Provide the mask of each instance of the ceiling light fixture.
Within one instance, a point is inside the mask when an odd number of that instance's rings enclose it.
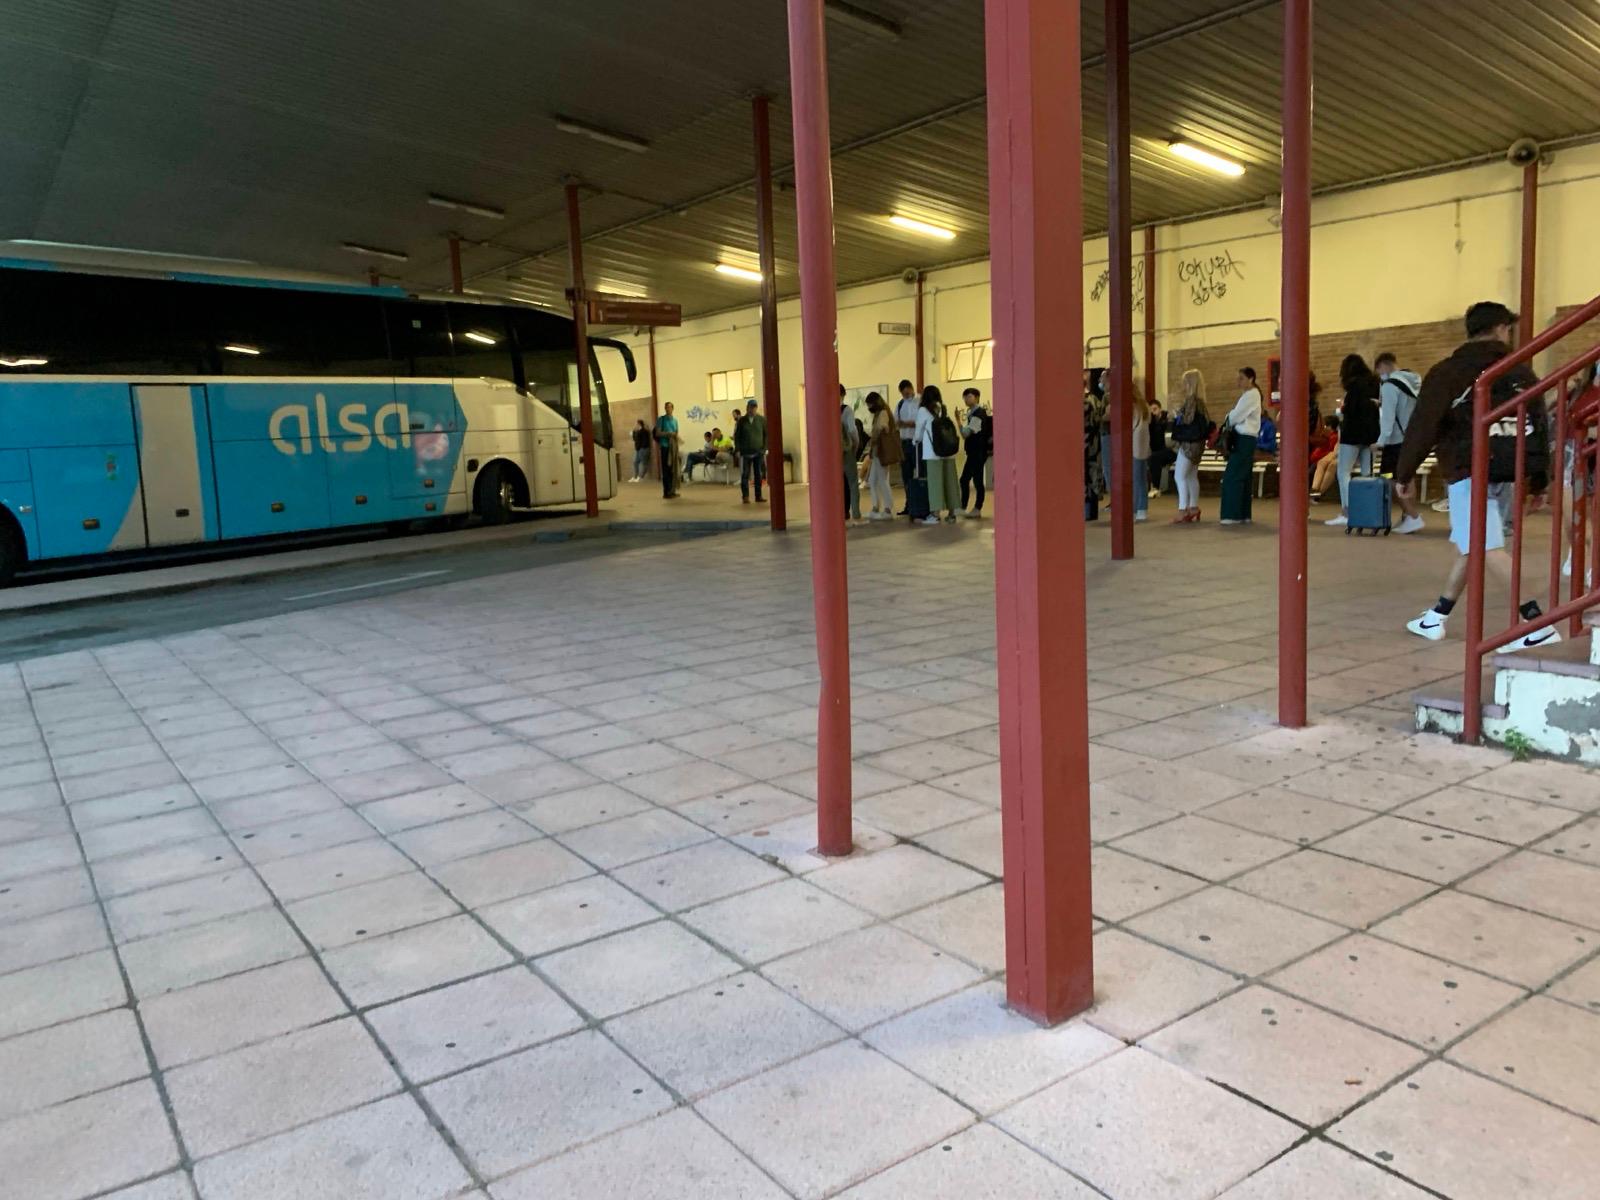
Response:
[[[441,208],[460,211],[473,215],[496,220],[503,220],[506,215],[505,210],[491,206],[431,193],[426,199],[429,205]]]
[[[381,258],[392,261],[403,262],[409,261],[409,254],[404,252],[386,249],[353,242],[348,242],[341,244],[343,249],[349,252],[365,256]]]
[[[617,148],[637,153],[642,153],[650,148],[650,142],[646,139],[596,126],[564,116],[558,115],[554,118],[556,128],[560,131],[584,137]]]
[[[845,0],[824,0],[826,15],[857,30],[890,40],[898,40],[902,35],[902,27],[896,21]]]
[[[466,331],[463,335],[464,338],[485,345],[496,345],[498,340],[492,336],[476,331]]]
[[[745,281],[756,282],[762,282],[763,276],[759,271],[727,263],[716,263],[715,270],[720,274]]]
[[[1242,164],[1180,139],[1171,141],[1168,146],[1169,151],[1174,155],[1188,162],[1221,175],[1235,178],[1244,175],[1246,168]]]
[[[43,366],[49,362],[48,358],[35,356],[18,356],[16,357],[0,357],[0,367],[15,368],[38,366]]]
[[[889,223],[899,228],[922,235],[948,241],[956,238],[956,232],[950,229],[912,218],[896,214],[889,217]]]
[[[237,354],[249,356],[259,356],[262,352],[259,348],[245,344],[232,343],[222,346],[225,351]]]

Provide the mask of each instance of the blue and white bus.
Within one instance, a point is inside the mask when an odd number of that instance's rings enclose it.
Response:
[[[573,332],[570,320],[525,306],[410,295],[400,288],[348,288],[186,275],[93,275],[13,261],[0,263],[0,582],[28,563],[255,538],[333,528],[479,516],[499,524],[517,509],[582,502],[584,487]],[[591,351],[597,482],[601,498],[615,496],[616,472],[604,385]],[[635,368],[625,345],[595,339],[622,352],[630,380]]]

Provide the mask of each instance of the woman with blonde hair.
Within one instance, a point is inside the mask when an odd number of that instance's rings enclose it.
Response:
[[[888,407],[880,394],[875,391],[867,395],[865,402],[873,421],[868,436],[870,458],[868,478],[872,507],[868,520],[892,520],[894,515],[893,499],[888,470],[901,462],[901,445],[897,427]]]
[[[1198,469],[1212,426],[1206,407],[1204,378],[1198,370],[1192,368],[1183,372],[1179,403],[1171,424],[1170,437],[1176,453],[1173,474],[1178,494],[1178,513],[1172,524],[1199,523],[1201,514]]]

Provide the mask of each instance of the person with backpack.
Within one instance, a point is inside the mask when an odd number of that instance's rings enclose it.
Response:
[[[1373,463],[1372,448],[1380,439],[1379,381],[1360,354],[1349,354],[1342,360],[1339,380],[1345,392],[1341,406],[1341,430],[1337,466],[1341,514],[1325,521],[1324,525],[1340,527],[1348,524],[1349,481],[1358,466],[1362,476],[1371,476]]]
[[[1413,416],[1421,385],[1421,377],[1414,372],[1398,367],[1396,354],[1386,351],[1378,355],[1373,366],[1380,381],[1380,453],[1379,474],[1392,477],[1396,469],[1405,432]],[[1426,526],[1415,499],[1399,499],[1404,516],[1395,529],[1395,533],[1408,534],[1418,532]]]
[[[952,524],[956,519],[956,504],[959,497],[955,458],[960,449],[960,438],[956,425],[947,413],[938,387],[930,384],[924,390],[916,422],[916,441],[921,460],[921,472],[927,481],[929,513],[921,520],[924,525],[939,524],[941,511],[945,513],[943,520]]]
[[[659,451],[660,472],[664,499],[678,498],[677,473],[679,450],[679,427],[675,416],[673,402],[665,402],[663,414],[656,421],[653,432]]]
[[[963,399],[967,406],[963,430],[965,437],[966,458],[959,482],[962,515],[971,518],[980,518],[985,498],[985,468],[992,451],[992,415],[981,405],[981,394],[978,388],[968,387],[963,392]],[[975,499],[969,511],[968,506],[969,498],[975,492]]]
[[[869,393],[864,401],[871,416],[871,425],[867,438],[869,459],[868,484],[872,505],[867,519],[873,521],[892,520],[895,514],[893,507],[894,501],[889,469],[901,463],[901,443],[894,415],[881,395],[875,391]]]
[[[1417,470],[1430,453],[1438,453],[1438,469],[1446,479],[1451,541],[1458,553],[1437,602],[1406,624],[1409,632],[1433,642],[1444,639],[1448,619],[1466,586],[1473,498],[1472,453],[1474,430],[1474,387],[1479,375],[1508,354],[1518,316],[1500,302],[1481,301],[1469,308],[1464,321],[1468,340],[1428,372],[1419,389],[1418,402],[1404,436],[1395,473],[1397,495],[1414,498]],[[1510,585],[1513,565],[1505,547],[1502,517],[1494,485],[1514,478],[1516,433],[1514,418],[1509,433],[1491,432],[1489,485],[1483,543],[1486,570],[1503,588]],[[1503,402],[1539,382],[1531,369],[1521,363],[1496,381],[1490,403]],[[1513,652],[1559,642],[1561,636],[1554,624],[1534,630],[1502,648],[1502,652]],[[1548,460],[1548,444],[1528,433],[1526,475],[1530,479],[1549,464],[1537,461],[1540,453]],[[1548,426],[1542,396],[1528,400],[1528,423],[1535,432]],[[1537,599],[1522,601],[1518,611],[1524,621],[1535,621],[1543,614]]]
[[[1176,453],[1173,471],[1178,497],[1178,513],[1172,524],[1199,523],[1201,516],[1198,466],[1203,456],[1212,426],[1206,407],[1204,378],[1199,370],[1191,368],[1182,374],[1180,402],[1172,420],[1170,436]]]

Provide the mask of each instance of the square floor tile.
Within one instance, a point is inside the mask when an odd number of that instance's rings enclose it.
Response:
[[[746,973],[725,978],[609,1021],[606,1028],[611,1037],[674,1090],[691,1099],[756,1074],[846,1036],[842,1031],[759,976]]]
[[[1132,930],[1165,945],[1244,975],[1257,975],[1296,958],[1346,932],[1340,927],[1225,888],[1212,887],[1128,922]]]
[[[813,811],[803,815],[767,825],[730,837],[731,841],[796,875],[808,873],[840,860],[821,856],[817,852],[817,818]],[[857,820],[853,826],[853,854],[875,851],[897,844],[897,838]]]
[[[1003,893],[1003,884],[995,883],[956,896],[904,915],[893,923],[918,937],[954,954],[985,971],[1000,971],[1005,967]]]
[[[1121,921],[1206,887],[1203,880],[1162,867],[1108,847],[1095,847],[1091,853],[1092,873],[1092,907],[1096,916],[1109,921]]]
[[[453,784],[371,802],[359,808],[360,815],[383,833],[393,833],[485,810],[493,806],[490,799],[464,784]]]
[[[1318,1125],[1333,1119],[1424,1059],[1421,1050],[1267,989],[1254,986],[1209,1005],[1142,1041],[1143,1046],[1164,1058],[1307,1125]]]
[[[865,798],[853,807],[855,814],[873,826],[904,837],[912,837],[966,820],[989,815],[989,806],[968,800],[937,787],[918,783]]]
[[[319,949],[326,950],[449,916],[461,910],[448,894],[418,870],[296,902],[285,909],[297,928]]]
[[[1297,844],[1308,844],[1369,819],[1371,814],[1365,810],[1351,805],[1305,795],[1282,786],[1270,786],[1234,797],[1200,811],[1201,816]]]
[[[469,916],[458,916],[365,940],[329,951],[322,957],[327,970],[356,1006],[361,1008],[490,970],[511,961],[511,956]]]
[[[108,1194],[104,1200],[194,1200],[195,1194],[186,1173],[175,1172],[153,1180]]]
[[[0,1093],[0,1122],[95,1091],[143,1077],[150,1069],[134,1016],[128,1009],[117,1009],[0,1041],[0,1077],[8,1081]]]
[[[1595,958],[1551,986],[1548,994],[1600,1014],[1600,958]]]
[[[98,906],[84,905],[79,907],[11,923],[0,923],[0,974],[22,969],[100,949],[110,944]]]
[[[0,1038],[117,1007],[127,1003],[127,994],[114,954],[108,949],[25,969],[0,976]]]
[[[6,1163],[6,1187],[21,1200],[77,1200],[178,1166],[179,1155],[155,1084],[142,1080],[64,1103],[0,1124],[0,1162]]]
[[[704,797],[732,791],[751,782],[748,776],[717,763],[696,760],[683,763],[650,773],[630,776],[622,781],[623,786],[655,804],[675,806]]]
[[[990,1114],[1124,1047],[1121,1041],[1078,1020],[1046,1029],[1006,1007],[1005,985],[997,982],[981,984],[909,1012],[868,1030],[864,1041],[981,1114]]]
[[[461,1196],[473,1181],[413,1099],[398,1095],[197,1163],[194,1174],[205,1200],[254,1200],[273,1195],[293,1196],[297,1200],[442,1200]]]
[[[1444,788],[1395,810],[1396,816],[1521,846],[1539,839],[1572,822],[1574,813],[1562,807],[1509,797],[1464,786]]]
[[[632,862],[681,849],[711,839],[712,834],[675,813],[661,809],[652,809],[638,814],[562,834],[558,839],[571,850],[585,859],[607,870]]]
[[[1117,772],[1107,786],[1119,793],[1179,811],[1192,811],[1251,790],[1252,784],[1205,769],[1190,762],[1180,772],[1166,763],[1137,764],[1131,769]]]
[[[243,866],[243,859],[227,837],[219,835],[99,861],[91,866],[95,884],[102,897],[108,898]]]
[[[480,1173],[493,1177],[527,1166],[671,1108],[673,1099],[599,1032],[585,1031],[494,1061],[427,1087],[423,1095]]]
[[[1392,816],[1381,816],[1368,823],[1335,835],[1319,844],[1318,849],[1443,884],[1447,884],[1505,855],[1509,849],[1505,844]]]
[[[371,1010],[367,1019],[408,1078],[415,1083],[424,1082],[582,1028],[584,1020],[548,986],[523,967],[516,966]]]
[[[540,832],[514,814],[498,809],[486,811],[408,830],[393,837],[393,844],[426,870],[443,863],[534,839],[540,836]]]
[[[871,916],[800,879],[788,879],[684,912],[683,921],[749,963],[761,963],[870,923]]]
[[[989,812],[982,816],[920,835],[918,842],[930,850],[996,878],[1004,873],[1002,846],[1001,822],[999,812]]]
[[[1538,987],[1560,971],[1600,947],[1600,935],[1586,929],[1474,896],[1449,891],[1433,896],[1373,927],[1374,935],[1530,987]]]
[[[158,1063],[166,1069],[331,1019],[348,1011],[313,959],[299,958],[143,1000],[138,1007]]]
[[[357,1020],[349,1018],[295,1032],[166,1073],[166,1084],[184,1141],[194,1157],[205,1157],[399,1090],[400,1082],[373,1041]]]
[[[1118,930],[1105,930],[1094,937],[1095,1004],[1082,1019],[1127,1041],[1134,1041],[1210,1002],[1238,984],[1235,977]]]
[[[849,1029],[856,1031],[979,981],[980,973],[940,950],[892,927],[878,926],[842,935],[766,966],[764,974],[789,993]]]
[[[785,873],[732,843],[718,839],[633,864],[616,870],[614,878],[666,911],[676,911],[783,879]]]
[[[1427,1193],[1361,1159],[1325,1142],[1310,1142],[1296,1148],[1223,1194],[1220,1200],[1284,1200],[1291,1197],[1309,1200],[1334,1200],[1347,1197],[1351,1200],[1427,1200]]]
[[[1187,815],[1124,837],[1114,844],[1118,850],[1214,881],[1231,877],[1291,852],[1294,844],[1198,816]]]
[[[145,938],[272,905],[273,898],[251,869],[239,868],[127,894],[106,900],[106,913],[117,941],[124,942]]]
[[[871,1175],[972,1123],[971,1113],[880,1054],[853,1042],[827,1048],[703,1099],[697,1106],[701,1114],[800,1200],[816,1200]],[[860,1113],[875,1114],[871,1122],[860,1121]],[[850,1096],[850,1104],[837,1103],[839,1096]]]
[[[1600,1127],[1444,1063],[1435,1062],[1356,1111],[1328,1131],[1329,1138],[1453,1200],[1507,1200],[1511,1197],[1536,1197],[1540,1200],[1593,1200],[1595,1179],[1600,1176]]]
[[[1071,1076],[999,1115],[994,1123],[1116,1200],[1202,1200],[1216,1195],[1283,1151],[1301,1135],[1298,1127],[1143,1050],[1131,1047]]]
[[[678,814],[716,833],[726,836],[733,836],[802,814],[814,812],[814,802],[766,783],[754,783],[746,786],[696,799],[675,807]],[[855,810],[858,817],[862,812],[862,805],[857,805]]]
[[[1281,788],[1298,793],[1334,801],[1373,812],[1388,811],[1437,789],[1438,782],[1410,775],[1361,765],[1359,761],[1327,763],[1283,781]]]
[[[1572,861],[1582,862],[1592,866],[1600,866],[1600,816],[1589,818],[1536,844],[1534,848],[1541,852]]]
[[[1448,1057],[1457,1063],[1600,1122],[1600,1016],[1546,997],[1537,997],[1499,1017],[1450,1050]]]
[[[578,785],[552,790],[514,803],[513,807],[528,821],[547,834],[559,834],[651,810],[653,806],[641,797],[614,784],[595,781],[585,774]]]
[[[284,903],[414,870],[416,866],[386,842],[379,839],[368,839],[309,854],[279,860],[265,864],[260,869],[261,878],[280,900]]]
[[[93,903],[95,896],[90,874],[85,867],[77,866],[65,870],[38,875],[0,887],[0,922],[22,921],[67,909]]]
[[[1506,763],[1466,780],[1468,786],[1489,790],[1505,795],[1586,811],[1594,807],[1593,793],[1594,773],[1577,764],[1543,760],[1522,763]]]
[[[608,877],[592,876],[484,908],[479,917],[525,956],[533,957],[658,919],[660,912]]]
[[[1000,1200],[1004,1197],[1026,1197],[1030,1200],[1093,1200],[1098,1194],[1040,1155],[988,1124],[972,1127],[905,1160],[841,1194],[840,1200],[959,1200]]]
[[[306,854],[371,837],[373,828],[352,810],[341,808],[247,829],[233,835],[235,842],[248,861],[259,865],[294,855]]]
[[[303,955],[307,950],[288,922],[274,909],[259,909],[123,945],[121,955],[134,994],[144,998]]]
[[[1481,873],[1462,885],[1464,891],[1600,930],[1600,869],[1546,855],[1523,851]]]
[[[1318,917],[1355,928],[1363,928],[1431,892],[1436,886],[1429,882],[1310,848],[1253,870],[1231,882],[1229,887]]]
[[[1358,935],[1333,944],[1270,977],[1270,984],[1433,1051],[1439,1049],[1524,995],[1521,989],[1458,966],[1369,936]]]
[[[880,917],[894,916],[988,883],[983,875],[915,846],[902,844],[868,855],[851,857],[809,875],[808,882]]]
[[[430,874],[459,901],[469,907],[475,908],[543,890],[593,873],[592,868],[552,839],[543,838],[452,861],[432,868]]]
[[[784,1200],[788,1195],[692,1111],[678,1109],[568,1152],[542,1164],[497,1181],[493,1186],[494,1200],[550,1200],[554,1197],[582,1197],[586,1200],[746,1200]]]
[[[586,1011],[603,1018],[617,1014],[737,972],[738,964],[680,926],[663,921],[596,940],[539,959],[539,970]]]

